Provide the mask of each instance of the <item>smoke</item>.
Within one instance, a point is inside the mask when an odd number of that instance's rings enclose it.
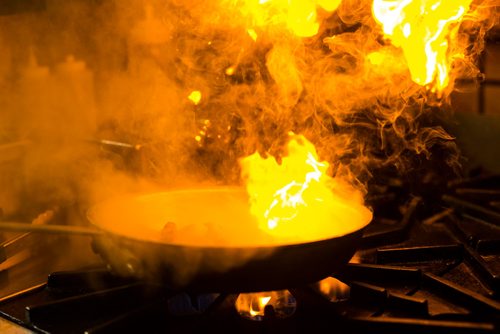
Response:
[[[394,169],[403,174],[436,157],[453,169],[458,169],[458,154],[452,138],[443,128],[449,115],[448,100],[456,78],[479,78],[476,60],[483,49],[485,33],[499,20],[494,13],[495,0],[475,1],[462,23],[455,26],[449,53],[464,55],[452,62],[449,86],[438,95],[413,82],[403,52],[383,37],[382,29],[372,16],[370,0],[342,0],[334,12],[322,5],[315,10],[318,32],[308,37],[297,37],[284,10],[276,17],[266,17],[271,24],[256,24],[255,11],[246,9],[258,1],[133,0],[67,1],[46,0],[44,9],[0,17],[0,104],[0,139],[7,141],[30,140],[23,173],[32,212],[55,205],[90,204],[123,193],[151,191],[167,187],[186,187],[205,184],[241,184],[238,159],[256,152],[281,159],[290,131],[303,135],[316,146],[319,157],[330,164],[329,173],[363,191],[378,169]],[[188,98],[194,90],[202,96],[197,104]]]

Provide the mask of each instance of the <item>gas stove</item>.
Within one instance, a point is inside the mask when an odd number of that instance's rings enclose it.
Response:
[[[0,219],[46,224],[48,214],[55,224],[84,225],[89,201],[109,193],[124,193],[142,186],[142,178],[174,187],[173,181],[193,174],[194,184],[210,175],[217,184],[238,181],[236,159],[254,151],[281,159],[282,142],[291,132],[309,137],[337,175],[351,175],[368,187],[366,202],[375,213],[351,262],[322,281],[303,286],[289,286],[287,290],[255,294],[177,291],[145,281],[117,276],[94,252],[91,237],[0,232],[0,333],[57,333],[198,332],[289,333],[331,331],[346,333],[498,333],[500,322],[500,177],[477,170],[450,183],[445,168],[458,168],[457,158],[468,156],[468,167],[479,165],[492,171],[500,172],[498,88],[500,84],[498,10],[495,1],[430,2],[394,1],[300,1],[289,2],[253,1],[103,1],[5,0],[0,2],[0,82],[4,93],[0,100],[0,183]],[[384,174],[390,168],[399,169],[397,178]],[[457,111],[457,119],[448,119],[447,109]],[[432,163],[429,175],[416,175]],[[455,153],[452,136],[464,154]],[[432,41],[421,44],[432,30]],[[293,22],[306,24],[300,30]],[[454,152],[449,160],[444,150]],[[255,2],[255,8],[241,6]]]
[[[374,220],[365,230],[361,248],[346,267],[338,273],[318,283],[274,293],[275,298],[250,317],[235,306],[244,295],[219,293],[195,294],[176,291],[133,279],[115,276],[98,262],[76,270],[63,270],[73,267],[69,264],[61,266],[42,281],[5,293],[0,300],[0,311],[6,333],[50,333],[199,332],[208,329],[226,332],[262,333],[275,332],[296,333],[335,329],[342,333],[464,333],[497,333],[500,316],[500,207],[500,175],[482,175],[448,183],[444,192],[412,196],[405,190],[406,186],[398,179],[384,181],[385,186],[367,199],[375,210]],[[2,244],[4,262],[11,260],[21,252],[34,251],[34,243],[25,243],[12,248],[20,240],[9,240]],[[19,285],[20,277],[11,275],[17,269],[15,265],[3,271],[4,288]],[[58,245],[58,252],[71,244],[59,236],[50,246]],[[52,265],[48,263],[36,264],[46,270]],[[37,237],[26,234],[22,240]]]

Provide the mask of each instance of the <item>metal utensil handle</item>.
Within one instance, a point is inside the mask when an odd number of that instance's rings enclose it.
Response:
[[[0,231],[30,232],[53,233],[60,234],[60,233],[72,235],[89,236],[98,236],[104,233],[92,227],[78,226],[56,225],[35,225],[26,223],[16,222],[0,222]]]

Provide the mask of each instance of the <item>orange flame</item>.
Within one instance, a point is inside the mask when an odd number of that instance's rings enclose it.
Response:
[[[375,19],[382,25],[385,36],[389,38],[394,46],[402,48],[413,81],[422,86],[430,85],[433,91],[441,91],[448,86],[451,59],[460,55],[449,55],[449,39],[456,33],[457,23],[460,23],[464,15],[468,10],[472,0],[455,0],[451,1],[437,0],[374,0],[372,9]]]
[[[241,0],[243,1],[236,0],[236,4],[239,5],[244,15],[250,17],[251,23],[253,27],[277,26],[284,25],[296,35],[300,37],[308,37],[316,35],[319,29],[320,24],[318,21],[318,13],[317,9],[320,8],[327,12],[333,12],[340,5],[341,0]],[[255,30],[251,29],[252,32],[251,37],[256,40]]]
[[[318,288],[321,294],[328,298],[331,301],[338,301],[343,300],[348,298],[350,291],[350,287],[344,283],[332,277],[328,277],[318,282]]]
[[[328,236],[341,234],[346,232],[346,226],[351,226],[355,228],[361,224],[365,224],[371,220],[371,212],[362,205],[362,197],[360,193],[326,174],[329,164],[325,162],[320,162],[314,146],[305,137],[291,133],[291,139],[288,144],[288,156],[283,157],[280,166],[275,159],[265,159],[256,153],[241,160],[242,173],[247,182],[246,187],[250,198],[251,212],[257,219],[260,229],[272,235],[287,238],[299,238],[303,240],[317,240]]]
[[[250,306],[249,313],[252,315],[250,316],[264,315],[264,309],[266,305],[267,305],[271,298],[271,296],[266,296],[264,297],[258,297],[257,310],[254,310],[252,304]]]
[[[236,301],[236,307],[239,313],[246,313],[244,314],[251,317],[264,316],[264,311],[265,307],[270,301],[272,297],[271,293],[258,293],[240,294]]]
[[[258,321],[263,319],[265,315],[265,309],[267,305],[272,306],[275,315],[279,318],[285,318],[291,315],[295,311],[296,305],[295,299],[288,290],[278,290],[280,291],[275,291],[252,293],[243,293],[239,295],[235,303],[235,307],[239,314],[245,318]]]

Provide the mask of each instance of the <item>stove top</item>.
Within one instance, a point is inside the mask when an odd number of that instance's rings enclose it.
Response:
[[[500,176],[492,175],[459,180],[448,183],[445,192],[436,192],[426,186],[427,192],[419,197],[409,195],[399,180],[385,182],[385,187],[367,199],[375,209],[374,221],[365,231],[361,248],[346,267],[336,275],[316,284],[290,288],[288,298],[266,306],[263,313],[252,321],[242,317],[235,307],[239,295],[214,293],[193,295],[174,291],[132,279],[115,276],[101,265],[86,266],[77,270],[66,270],[72,266],[66,262],[47,277],[21,285],[17,283],[21,274],[13,275],[18,264],[2,270],[4,286],[14,291],[3,290],[4,297],[0,299],[0,314],[5,321],[0,323],[0,329],[6,333],[109,333],[140,332],[157,333],[169,331],[186,333],[213,330],[225,332],[261,333],[278,332],[296,333],[335,329],[341,333],[497,333],[500,319]],[[24,235],[25,244],[13,248],[17,241],[12,239],[2,244],[4,264],[25,251],[38,252],[45,248],[26,241],[37,236]],[[56,254],[69,245],[63,237],[48,245]],[[46,261],[36,265],[50,270],[53,261]],[[286,303],[285,313],[277,308]]]

